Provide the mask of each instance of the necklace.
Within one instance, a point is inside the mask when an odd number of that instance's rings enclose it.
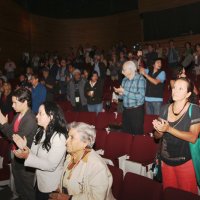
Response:
[[[187,100],[186,102],[181,110],[177,113],[174,112],[174,102],[172,105],[172,111],[175,116],[178,116],[183,110],[188,102]]]

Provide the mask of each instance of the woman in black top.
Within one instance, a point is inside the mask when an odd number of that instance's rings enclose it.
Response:
[[[189,103],[189,98],[191,95],[192,88],[191,83],[187,78],[181,78],[176,80],[172,89],[172,97],[174,102],[170,105],[166,105],[161,109],[160,116],[158,120],[154,120],[153,123],[155,130],[155,138],[162,138],[161,152],[163,183],[164,188],[173,187],[188,191],[190,192],[197,193],[197,186],[195,173],[190,150],[189,143],[195,143],[198,137],[200,130],[200,109],[197,105]]]
[[[88,111],[91,112],[97,112],[95,113],[101,112],[103,107],[102,104],[103,86],[102,81],[99,79],[98,74],[96,71],[94,71],[91,76],[90,80],[85,84],[85,90],[84,88],[85,93],[85,97],[87,98]]]

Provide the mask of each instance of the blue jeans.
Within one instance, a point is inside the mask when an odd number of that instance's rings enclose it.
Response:
[[[145,105],[146,109],[146,114],[159,115],[160,114],[160,110],[162,103],[163,102],[148,102],[146,101],[145,103],[146,107]]]
[[[100,104],[95,104],[91,105],[91,104],[86,106],[88,106],[88,111],[91,112],[96,112],[97,113],[102,112],[103,106],[103,105],[101,102]]]

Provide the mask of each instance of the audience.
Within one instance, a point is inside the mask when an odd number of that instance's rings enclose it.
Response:
[[[106,104],[111,101],[113,90],[116,95],[115,102],[122,104],[122,131],[132,134],[143,134],[144,116],[151,114],[158,115],[168,122],[162,120],[154,121],[154,128],[159,132],[154,135],[162,138],[162,144],[168,144],[169,148],[163,149],[162,158],[164,174],[163,179],[165,189],[169,183],[167,178],[168,170],[171,166],[174,171],[174,163],[168,162],[167,153],[175,157],[184,154],[188,162],[184,163],[178,163],[178,168],[190,162],[191,158],[187,157],[189,153],[188,146],[188,138],[182,138],[181,132],[188,133],[193,131],[194,122],[188,123],[190,105],[185,98],[185,105],[183,105],[183,99],[178,101],[175,93],[180,93],[177,88],[184,87],[182,82],[187,83],[182,77],[186,77],[185,68],[188,76],[197,87],[191,87],[190,101],[199,104],[198,99],[198,83],[200,53],[200,46],[198,43],[193,54],[192,45],[188,42],[185,43],[185,47],[182,54],[181,49],[176,48],[173,41],[170,41],[168,50],[162,43],[138,45],[136,49],[126,46],[123,42],[113,45],[111,49],[107,52],[89,44],[79,46],[77,51],[71,46],[66,54],[60,55],[56,52],[34,53],[32,58],[30,53],[29,63],[26,66],[26,75],[21,74],[19,83],[16,87],[15,80],[15,74],[11,78],[9,74],[7,79],[12,79],[12,87],[18,90],[11,92],[9,83],[4,83],[4,79],[0,79],[0,91],[2,94],[0,105],[1,110],[3,114],[0,113],[0,124],[7,124],[6,109],[9,108],[12,112],[12,104],[15,111],[24,113],[23,109],[17,110],[18,103],[26,102],[16,97],[19,102],[15,102],[16,106],[11,101],[15,92],[29,88],[32,94],[32,110],[37,116],[39,126],[38,131],[35,130],[35,138],[33,142],[33,128],[24,135],[23,122],[24,114],[16,114],[22,118],[22,122],[15,117],[10,126],[14,133],[18,133],[18,128],[20,128],[19,135],[13,137],[18,145],[25,145],[15,152],[16,155],[13,163],[13,172],[18,193],[21,199],[28,199],[27,196],[30,190],[30,199],[33,199],[35,194],[30,184],[33,179],[33,172],[28,173],[26,170],[35,170],[27,167],[36,168],[36,176],[37,180],[36,189],[36,193],[37,199],[59,199],[60,197],[64,199],[79,199],[79,193],[81,190],[75,187],[75,194],[72,190],[71,182],[76,174],[70,170],[79,166],[79,161],[77,164],[66,161],[67,173],[72,174],[72,179],[68,180],[66,174],[62,174],[63,178],[60,187],[58,181],[61,176],[63,157],[57,156],[55,162],[50,162],[48,157],[54,149],[54,141],[59,134],[55,133],[57,127],[54,123],[54,111],[57,106],[53,103],[44,102],[46,101],[59,100],[66,112],[70,111],[109,112],[117,111],[117,106],[111,105],[111,109],[106,110]],[[166,79],[166,73],[170,81],[170,85],[172,89],[172,104],[161,108],[161,104],[166,101],[166,97],[163,92],[170,93],[164,86]],[[61,133],[59,138],[62,144],[59,150],[65,152],[64,144],[66,131]],[[72,154],[69,149],[67,158],[73,159],[76,163],[76,155],[81,156],[82,151]],[[3,129],[9,125],[0,125],[0,130],[11,139],[11,132]],[[192,118],[196,119],[199,107],[194,105],[192,109]],[[109,171],[104,178],[110,185],[111,181]],[[40,148],[41,142],[46,140],[45,137],[49,139],[45,146]],[[87,187],[93,189],[93,183],[97,179],[92,180]],[[49,194],[58,188],[59,186],[58,194],[54,193],[49,198]],[[112,195],[108,198],[103,190],[103,195],[104,199],[113,199]],[[28,142],[27,146],[24,136],[31,134],[31,139],[27,137]],[[21,179],[21,174],[31,178],[28,180]],[[172,67],[174,73],[172,77],[168,66]],[[92,152],[93,151],[86,151],[86,159]],[[179,152],[176,148],[183,146],[183,151]],[[168,112],[168,118],[165,116],[164,107]],[[40,155],[33,150],[38,147]],[[16,156],[25,159],[25,163],[19,159]],[[146,114],[144,111],[144,100],[146,105]],[[174,127],[164,130],[164,126]],[[197,193],[192,182],[193,192]],[[80,143],[84,141],[81,133]],[[180,127],[185,119],[187,123]],[[20,163],[20,167],[16,166],[15,162]],[[108,195],[111,187],[107,185],[108,191]],[[25,188],[22,192],[22,186],[26,184]],[[89,199],[94,197],[89,193]],[[95,198],[100,199],[100,193]],[[79,123],[74,126],[79,128]],[[84,193],[82,198],[87,198]],[[181,78],[177,84],[177,78]],[[33,126],[37,126],[34,120]],[[71,146],[71,140],[67,145]],[[52,176],[56,177],[49,181]],[[186,68],[178,67],[182,65]],[[61,115],[57,113],[57,118]],[[16,148],[13,143],[12,148]],[[23,181],[23,185],[18,183]],[[96,182],[94,189],[96,192]],[[0,74],[1,78],[4,74]],[[67,106],[70,102],[71,106]],[[173,125],[178,121],[178,124]],[[183,108],[181,111],[181,104]],[[82,164],[82,157],[80,161]],[[60,162],[56,164],[59,159]]]

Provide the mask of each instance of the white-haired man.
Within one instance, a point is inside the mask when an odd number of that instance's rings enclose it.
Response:
[[[120,96],[123,100],[123,104],[124,110],[123,109],[122,127],[124,132],[127,132],[133,134],[143,134],[144,114],[144,105],[145,95],[146,85],[146,81],[143,76],[137,73],[137,64],[133,61],[128,61],[124,63],[122,71],[125,77],[122,81],[122,85],[118,88],[114,88],[115,92],[120,94]]]

